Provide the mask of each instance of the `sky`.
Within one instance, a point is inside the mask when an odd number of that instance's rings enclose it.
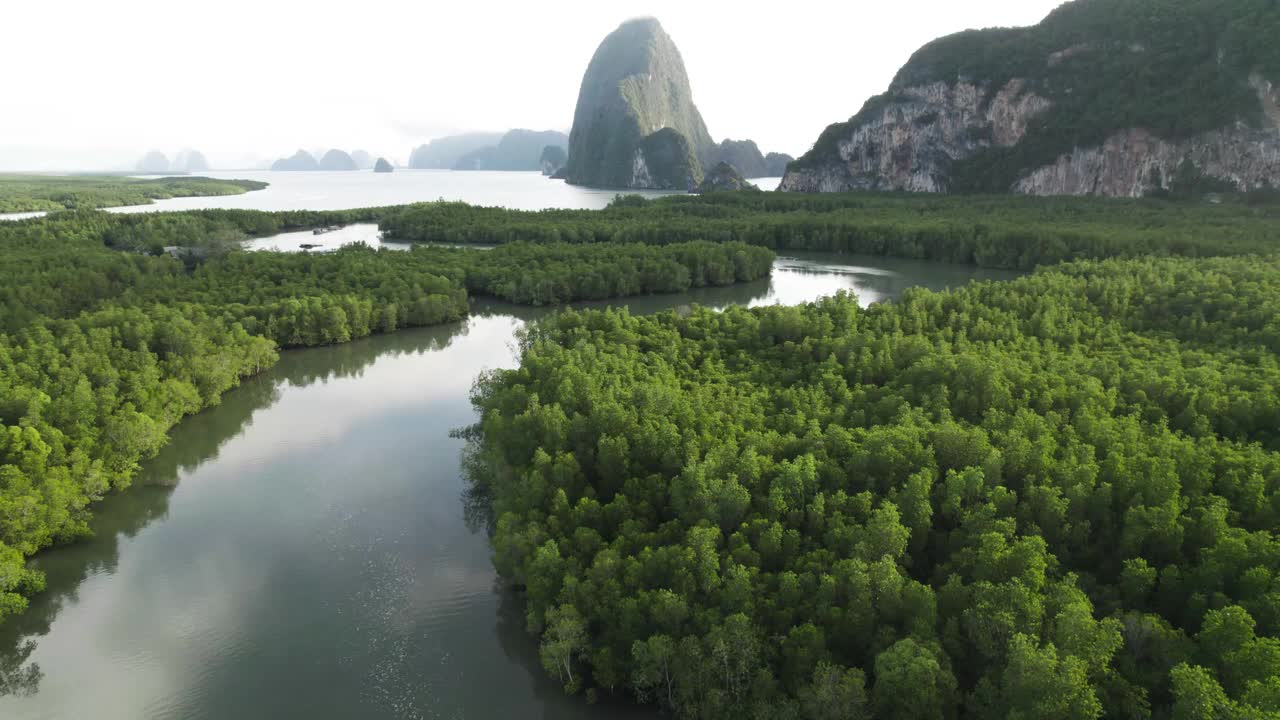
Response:
[[[216,168],[245,168],[303,149],[363,149],[402,164],[413,147],[435,137],[469,130],[570,129],[581,77],[598,43],[623,20],[639,16],[657,17],[682,52],[696,102],[714,139],[754,139],[763,150],[799,155],[809,148],[825,126],[851,117],[867,98],[882,91],[914,50],[935,37],[970,28],[1035,24],[1062,0],[789,0],[785,2],[662,0],[527,0],[516,2],[222,0],[214,4],[168,0],[8,0],[0,45],[0,170],[98,170],[131,168],[148,149],[173,154],[190,147],[202,151]]]

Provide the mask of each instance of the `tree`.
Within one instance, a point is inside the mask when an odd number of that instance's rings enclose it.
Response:
[[[556,674],[564,683],[566,692],[575,693],[579,686],[579,679],[574,677],[573,668],[574,660],[583,656],[588,647],[586,623],[575,607],[567,604],[562,604],[551,609],[547,615],[547,628],[544,633],[539,652],[541,663],[547,672]]]

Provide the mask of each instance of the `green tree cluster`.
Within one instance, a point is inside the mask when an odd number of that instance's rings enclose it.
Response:
[[[490,506],[495,566],[526,597],[528,629],[541,638],[543,664],[569,688],[627,693],[687,718],[1265,718],[1280,711],[1280,262],[1272,258],[1146,259],[1067,263],[1012,282],[976,284],[950,293],[911,290],[898,302],[862,308],[845,295],[802,306],[631,316],[624,310],[562,312],[531,328],[522,339],[520,368],[487,374],[473,392],[482,420],[472,431],[475,493]]]
[[[510,242],[637,242],[663,244],[696,240],[744,242],[777,250],[815,250],[892,256],[1020,270],[1071,260],[1158,255],[1200,256],[1273,252],[1277,246],[1280,205],[1197,205],[1158,199],[1122,200],[1087,198],[966,197],[865,194],[715,193],[697,196],[672,196],[649,202],[635,196],[620,198],[604,211],[568,210],[520,211],[440,202],[378,210],[378,221],[387,238],[402,241],[465,244],[498,244]]]
[[[343,213],[208,212],[122,216],[96,212],[59,213],[45,219],[0,224],[0,442],[0,618],[25,608],[27,596],[43,587],[41,575],[26,568],[25,559],[38,550],[85,534],[91,502],[128,485],[140,462],[163,446],[170,428],[183,417],[217,403],[222,393],[277,361],[277,349],[341,343],[376,333],[456,321],[467,316],[469,292],[534,305],[682,290],[758,279],[769,275],[774,253],[764,248],[735,243],[690,242],[660,246],[637,244],[509,244],[491,251],[420,246],[407,253],[356,246],[319,254],[238,251],[233,240],[281,228],[367,218],[370,211]],[[146,252],[156,245],[178,244],[192,251],[178,259]]]
[[[170,177],[154,179],[142,179],[107,175],[53,176],[0,174],[0,213],[15,213],[37,211],[57,211],[67,209],[88,209],[149,204],[158,199],[234,195],[265,188],[268,183],[248,180],[225,180],[200,177]]]

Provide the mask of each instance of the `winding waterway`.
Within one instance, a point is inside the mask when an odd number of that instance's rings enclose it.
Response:
[[[467,393],[481,369],[514,366],[514,334],[525,323],[549,311],[481,303],[466,322],[381,336],[338,346],[283,353],[280,364],[226,395],[220,405],[179,424],[161,455],[146,463],[134,488],[103,501],[96,510],[93,539],[40,554],[33,563],[48,574],[49,590],[33,599],[31,610],[0,626],[0,718],[130,720],[149,718],[610,718],[652,715],[632,708],[594,705],[566,696],[542,673],[517,600],[496,582],[486,535],[469,525],[460,462],[462,443],[448,433],[475,420]],[[698,303],[715,307],[803,302],[844,288],[866,303],[894,298],[913,284],[939,288],[1010,273],[902,260],[809,254],[778,258],[772,279],[734,287],[622,301],[639,313]]]

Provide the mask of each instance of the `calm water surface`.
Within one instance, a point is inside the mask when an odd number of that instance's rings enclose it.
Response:
[[[214,197],[173,198],[148,205],[112,208],[110,212],[141,212],[217,208],[231,208],[265,210],[336,210],[441,200],[460,201],[482,206],[497,206],[525,210],[536,210],[550,208],[603,209],[619,191],[585,188],[550,179],[536,172],[467,171],[398,169],[389,175],[367,172],[324,172],[217,171],[201,174],[214,178],[260,180],[271,184],[267,188],[239,195]],[[653,191],[631,191],[651,198],[671,193]]]
[[[0,719],[325,718],[587,718],[653,717],[644,711],[568,698],[542,672],[517,599],[497,586],[485,533],[468,527],[459,457],[463,445],[448,433],[475,420],[467,392],[480,369],[514,366],[513,335],[524,323],[548,312],[493,303],[479,306],[466,322],[372,338],[340,346],[284,353],[279,365],[225,396],[221,404],[178,425],[166,450],[145,465],[134,488],[96,507],[94,539],[42,554],[33,563],[48,574],[49,590],[35,598],[30,610],[0,628]],[[716,307],[801,302],[845,288],[867,303],[892,298],[910,285],[956,286],[976,277],[1010,277],[1004,273],[907,261],[806,254],[778,259],[772,280],[734,287],[625,301],[638,313],[698,303]]]
[[[527,210],[555,208],[578,209],[602,209],[620,192],[567,185],[563,180],[552,180],[536,172],[466,171],[398,169],[389,175],[366,172],[329,172],[211,171],[200,175],[214,178],[260,180],[271,184],[266,189],[233,196],[166,199],[148,205],[108,208],[110,212],[149,212],[217,208],[230,208],[264,210],[336,210],[440,200],[461,201],[483,206],[497,206]],[[775,190],[782,178],[752,179],[761,189]],[[0,214],[0,221],[43,216],[46,212]],[[672,193],[656,191],[624,191],[649,197],[658,197]]]

